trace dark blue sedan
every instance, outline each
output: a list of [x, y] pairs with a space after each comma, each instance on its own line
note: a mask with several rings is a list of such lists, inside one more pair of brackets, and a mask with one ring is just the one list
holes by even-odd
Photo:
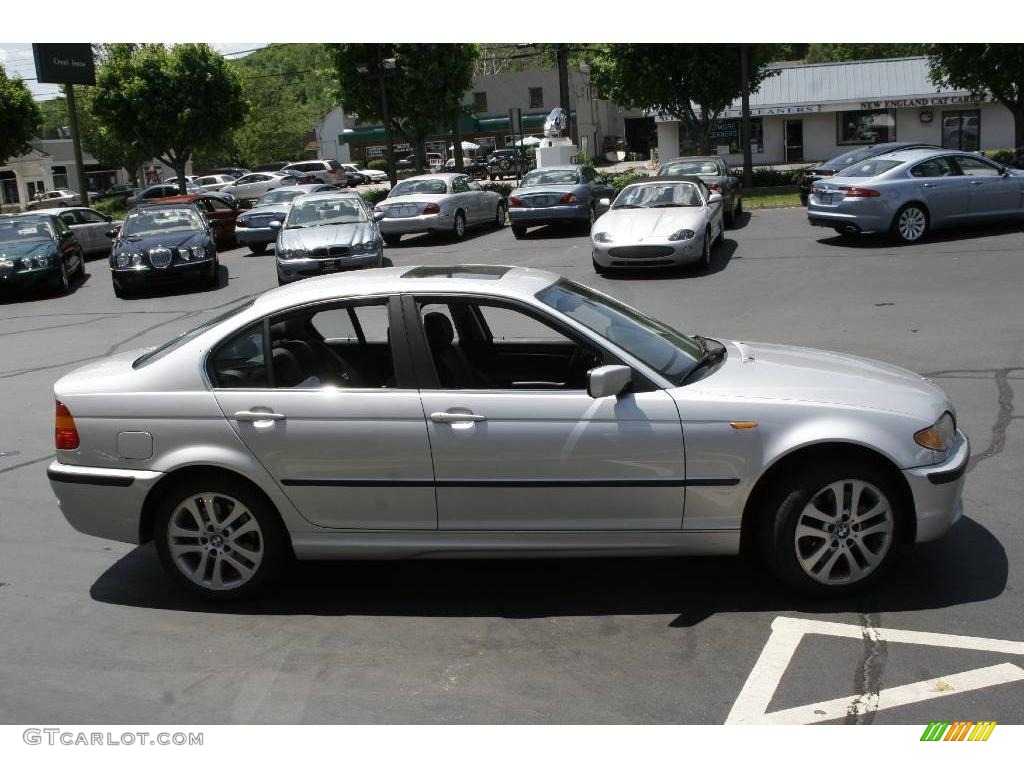
[[518, 239], [525, 237], [528, 227], [552, 224], [574, 224], [589, 231], [591, 225], [605, 208], [601, 201], [610, 200], [615, 196], [613, 187], [609, 184], [589, 166], [554, 166], [528, 172], [509, 199], [509, 214], [513, 235]]

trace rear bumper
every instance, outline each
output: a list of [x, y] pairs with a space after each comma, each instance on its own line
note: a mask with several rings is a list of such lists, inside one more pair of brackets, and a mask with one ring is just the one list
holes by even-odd
[[917, 528], [915, 541], [919, 543], [938, 539], [948, 531], [951, 526], [959, 520], [963, 512], [962, 492], [970, 454], [970, 444], [965, 434], [958, 430], [954, 446], [946, 460], [940, 464], [902, 470], [912, 493], [916, 512]]
[[149, 492], [164, 473], [153, 471], [98, 468], [64, 464], [56, 460], [48, 466], [47, 475], [63, 515], [75, 530], [92, 536], [135, 544], [140, 542], [140, 524], [143, 505]]
[[524, 207], [509, 207], [509, 216], [512, 224], [521, 225], [538, 225], [568, 222], [579, 223], [589, 221], [590, 209], [588, 204], [569, 205], [532, 208]]
[[384, 218], [379, 222], [378, 227], [382, 234], [408, 234], [426, 232], [432, 232], [451, 229], [454, 224], [453, 218], [450, 214], [442, 213], [406, 217]]
[[859, 232], [887, 232], [892, 224], [893, 214], [880, 200], [855, 200], [827, 206], [815, 204], [813, 196], [809, 199], [807, 209], [808, 223], [813, 226], [836, 228]]
[[241, 244], [270, 244], [276, 241], [279, 230], [269, 227], [236, 227], [234, 232], [236, 240]]

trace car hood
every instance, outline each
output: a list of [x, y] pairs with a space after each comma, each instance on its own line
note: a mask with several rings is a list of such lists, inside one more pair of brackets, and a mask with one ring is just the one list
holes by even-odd
[[659, 208], [615, 210], [610, 211], [600, 218], [595, 225], [595, 230], [608, 232], [615, 238], [614, 242], [635, 240], [647, 237], [666, 237], [681, 229], [703, 229], [706, 218], [706, 209], [702, 207], [682, 207], [678, 208]]
[[299, 229], [292, 229], [282, 230], [279, 236], [279, 245], [282, 250], [293, 249], [311, 250], [317, 248], [338, 245], [349, 246], [362, 242], [375, 239], [375, 232], [368, 222], [358, 224], [348, 224], [328, 225]]
[[833, 352], [778, 344], [730, 341], [723, 341], [729, 348], [729, 359], [717, 371], [687, 387], [718, 397], [798, 401], [866, 408], [918, 417], [931, 424], [944, 410], [952, 410], [952, 406], [942, 390], [925, 378], [909, 370], [875, 360]]
[[48, 254], [54, 250], [56, 246], [54, 242], [47, 240], [33, 241], [0, 243], [0, 257], [6, 256], [7, 258], [20, 257], [31, 257]]
[[202, 232], [190, 231], [192, 232], [171, 232], [135, 239], [122, 238], [118, 239], [114, 246], [115, 250], [145, 251], [160, 246], [171, 248], [177, 247], [199, 245], [206, 245], [208, 241], [207, 235]]

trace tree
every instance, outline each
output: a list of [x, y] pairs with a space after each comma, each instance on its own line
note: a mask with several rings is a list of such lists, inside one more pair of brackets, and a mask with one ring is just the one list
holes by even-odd
[[[358, 114], [363, 121], [383, 121], [380, 76], [386, 78], [391, 127], [414, 147], [417, 167], [422, 169], [424, 164], [423, 139], [441, 124], [450, 124], [453, 112], [460, 107], [464, 92], [471, 86], [473, 71], [480, 51], [475, 44], [329, 44], [339, 84], [339, 95], [348, 112]], [[394, 69], [379, 70], [381, 59], [394, 59]]]
[[0, 165], [12, 157], [20, 156], [30, 148], [30, 141], [37, 136], [42, 122], [42, 114], [31, 93], [20, 78], [8, 78], [4, 67], [0, 64], [0, 113], [3, 125], [0, 131]]
[[[698, 139], [705, 153], [710, 153], [713, 128], [718, 117], [741, 94], [739, 46], [703, 44], [608, 44], [595, 54], [591, 68], [592, 81], [603, 97], [627, 107], [665, 113], [682, 121]], [[750, 92], [756, 92], [762, 81], [776, 72], [767, 65], [767, 55], [757, 53], [757, 45], [750, 66]]]
[[163, 45], [111, 46], [107, 57], [99, 66], [92, 101], [93, 113], [102, 127], [119, 143], [144, 149], [147, 155], [156, 157], [176, 171], [180, 192], [185, 193], [185, 168], [196, 149], [217, 145], [244, 119], [245, 107], [238, 78], [221, 55], [205, 44], [187, 43], [167, 49]]
[[79, 132], [83, 148], [101, 163], [106, 165], [124, 168], [133, 182], [138, 183], [142, 178], [142, 167], [152, 156], [138, 139], [120, 137], [110, 130], [95, 114], [94, 98], [95, 94], [93, 90], [76, 87], [76, 100], [79, 112], [78, 119]]
[[978, 99], [988, 94], [1009, 109], [1014, 118], [1014, 147], [1024, 146], [1024, 44], [928, 44], [925, 49], [928, 56], [931, 79], [937, 86], [968, 90]]

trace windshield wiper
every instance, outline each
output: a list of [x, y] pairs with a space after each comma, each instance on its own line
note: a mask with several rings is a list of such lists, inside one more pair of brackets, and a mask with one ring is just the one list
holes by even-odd
[[[727, 349], [725, 345], [721, 343], [698, 334], [694, 334], [693, 338], [697, 341], [701, 348], [701, 355], [695, 363], [682, 379], [681, 384], [685, 384], [691, 377], [694, 373], [703, 368], [711, 365], [723, 359], [727, 356]], [[708, 343], [710, 341], [720, 345], [719, 349], [710, 349]]]
[[620, 205], [613, 206], [617, 209], [628, 209], [626, 208], [633, 209], [639, 208], [642, 206], [631, 204], [620, 204]]
[[678, 203], [661, 203], [647, 206], [649, 208], [656, 208], [679, 207], [691, 207], [686, 205]]

